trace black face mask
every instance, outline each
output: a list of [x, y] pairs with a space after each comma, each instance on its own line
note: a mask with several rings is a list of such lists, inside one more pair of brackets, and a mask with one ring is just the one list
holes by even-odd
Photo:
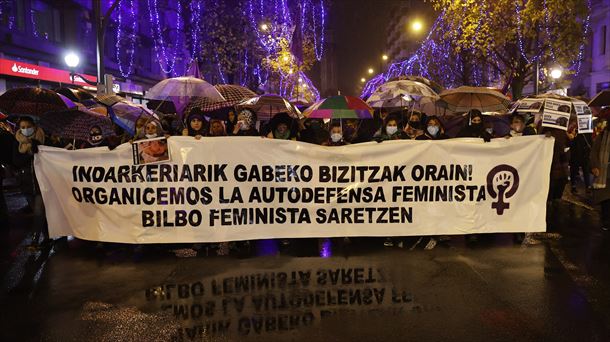
[[415, 129], [419, 129], [420, 127], [421, 122], [419, 121], [409, 121], [409, 126]]

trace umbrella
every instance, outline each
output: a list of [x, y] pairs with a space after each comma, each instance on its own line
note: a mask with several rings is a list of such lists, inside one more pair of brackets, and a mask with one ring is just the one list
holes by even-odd
[[408, 75], [404, 75], [402, 76], [396, 77], [389, 80], [389, 81], [393, 81], [406, 80], [414, 81], [425, 84], [438, 94], [439, 93], [444, 89], [441, 85], [437, 83], [422, 76]]
[[414, 101], [421, 105], [422, 104], [436, 101], [440, 98], [437, 93], [425, 84], [415, 81], [403, 80], [388, 82], [379, 86], [367, 100], [367, 103], [374, 108], [391, 108], [404, 107], [404, 104]]
[[137, 120], [142, 117], [148, 120], [152, 120], [159, 121], [159, 118], [149, 109], [143, 106], [132, 102], [119, 96], [113, 95], [105, 95], [96, 99], [107, 107], [112, 121], [129, 133], [131, 135], [135, 135], [136, 128], [135, 128]]
[[86, 100], [94, 99], [94, 96], [88, 92], [80, 89], [76, 89], [65, 87], [61, 87], [53, 90], [57, 93], [65, 96], [71, 100], [75, 102], [77, 102], [81, 103]]
[[103, 136], [110, 136], [114, 135], [112, 124], [109, 118], [83, 108], [78, 109], [68, 110], [61, 111], [48, 112], [41, 116], [39, 124], [45, 132], [51, 135], [56, 135], [63, 138], [86, 140], [89, 138], [89, 131], [92, 126], [100, 126]]
[[446, 106], [450, 110], [458, 113], [463, 112], [467, 112], [471, 109], [478, 109], [482, 112], [505, 112], [509, 107], [511, 100], [495, 89], [484, 87], [479, 87], [461, 86], [454, 89], [444, 90], [440, 95], [442, 101]]
[[351, 96], [334, 96], [318, 101], [311, 106], [303, 113], [305, 117], [310, 118], [333, 119], [372, 119], [373, 110], [369, 105], [359, 98]]
[[610, 106], [610, 89], [607, 89], [600, 92], [589, 102], [589, 106], [592, 107], [597, 107]]
[[27, 87], [25, 88], [17, 88], [9, 90], [0, 96], [0, 109], [7, 113], [18, 115], [30, 115], [39, 116], [47, 112], [52, 111], [64, 110], [77, 107], [74, 103], [66, 97], [51, 90], [40, 88]]
[[256, 113], [259, 120], [264, 121], [268, 121], [275, 115], [279, 113], [286, 113], [293, 118], [300, 118], [301, 114], [299, 110], [288, 102], [289, 101], [279, 95], [271, 94], [265, 94], [263, 95], [257, 96], [240, 103], [236, 107], [240, 109], [249, 109]]
[[213, 101], [224, 101], [225, 99], [214, 86], [203, 80], [198, 78], [186, 76], [166, 79], [158, 83], [149, 90], [146, 95], [146, 98], [156, 100], [171, 100], [176, 107], [178, 113], [183, 113], [186, 106], [190, 101], [197, 97], [202, 98], [207, 98]]
[[214, 112], [223, 109], [232, 107], [246, 100], [257, 96], [257, 94], [249, 89], [238, 85], [215, 85], [215, 87], [225, 100], [223, 101], [215, 101], [208, 98], [201, 98], [195, 100], [188, 105], [184, 112], [186, 116], [195, 109], [197, 109], [201, 112], [205, 113], [210, 112]]

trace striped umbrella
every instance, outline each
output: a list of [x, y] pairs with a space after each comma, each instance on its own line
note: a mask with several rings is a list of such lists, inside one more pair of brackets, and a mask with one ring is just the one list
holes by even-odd
[[310, 118], [333, 119], [372, 119], [373, 109], [361, 99], [353, 96], [333, 96], [316, 102], [303, 113], [305, 117]]
[[482, 112], [506, 112], [509, 108], [511, 103], [510, 99], [494, 88], [480, 87], [461, 86], [454, 89], [444, 90], [440, 95], [443, 104], [451, 111], [458, 113], [467, 112], [471, 109], [478, 109]]
[[225, 85], [216, 85], [214, 86], [224, 98], [224, 101], [217, 101], [207, 98], [203, 98], [192, 101], [184, 112], [187, 113], [194, 108], [198, 108], [203, 112], [209, 112], [229, 107], [232, 107], [246, 100], [257, 96], [257, 94], [249, 89], [241, 86], [224, 84]]
[[302, 116], [300, 111], [286, 100], [286, 99], [278, 95], [272, 94], [266, 94], [257, 96], [240, 103], [236, 107], [239, 109], [248, 109], [256, 113], [258, 120], [265, 121], [269, 120], [278, 113], [287, 113], [290, 117], [298, 119]]

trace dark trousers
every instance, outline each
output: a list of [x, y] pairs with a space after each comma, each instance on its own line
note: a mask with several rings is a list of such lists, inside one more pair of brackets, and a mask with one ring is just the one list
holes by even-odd
[[601, 202], [601, 221], [603, 225], [607, 225], [610, 224], [610, 199]]
[[582, 169], [583, 177], [585, 186], [588, 188], [591, 186], [591, 177], [590, 173], [591, 173], [588, 163], [584, 164], [578, 164], [570, 165], [570, 178], [571, 186], [574, 187], [576, 186], [577, 180], [579, 176], [580, 169]]
[[564, 189], [568, 179], [562, 178], [555, 179], [551, 178], [549, 192], [547, 201], [548, 200], [552, 200], [561, 199], [563, 194]]

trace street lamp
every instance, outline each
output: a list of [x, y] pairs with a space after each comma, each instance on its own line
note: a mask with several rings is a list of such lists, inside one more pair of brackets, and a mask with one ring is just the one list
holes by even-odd
[[261, 24], [261, 30], [263, 31], [267, 31], [268, 29], [268, 25], [266, 23], [262, 23], [264, 24]]
[[420, 32], [423, 28], [423, 23], [419, 20], [414, 20], [411, 25], [411, 29], [415, 32]]
[[559, 68], [553, 68], [550, 72], [550, 76], [555, 80], [556, 80], [562, 77], [563, 71]]
[[80, 59], [78, 55], [76, 53], [72, 52], [68, 52], [64, 57], [64, 60], [67, 66], [72, 69], [76, 68], [79, 64], [80, 63]]
[[382, 54], [382, 59], [383, 61], [387, 61], [388, 60], [388, 56], [384, 54], [383, 56]]
[[75, 81], [75, 77], [77, 76], [84, 82], [92, 86], [97, 86], [98, 84], [97, 82], [93, 82], [88, 80], [84, 77], [80, 75], [75, 72], [75, 68], [79, 65], [80, 61], [80, 58], [75, 52], [71, 51], [64, 56], [64, 61], [70, 70], [70, 78], [72, 82], [73, 85]]
[[374, 73], [374, 69], [373, 68], [369, 68], [368, 71], [369, 74], [373, 74]]
[[364, 78], [362, 78], [360, 79], [361, 83], [367, 82], [366, 81], [366, 79]]

